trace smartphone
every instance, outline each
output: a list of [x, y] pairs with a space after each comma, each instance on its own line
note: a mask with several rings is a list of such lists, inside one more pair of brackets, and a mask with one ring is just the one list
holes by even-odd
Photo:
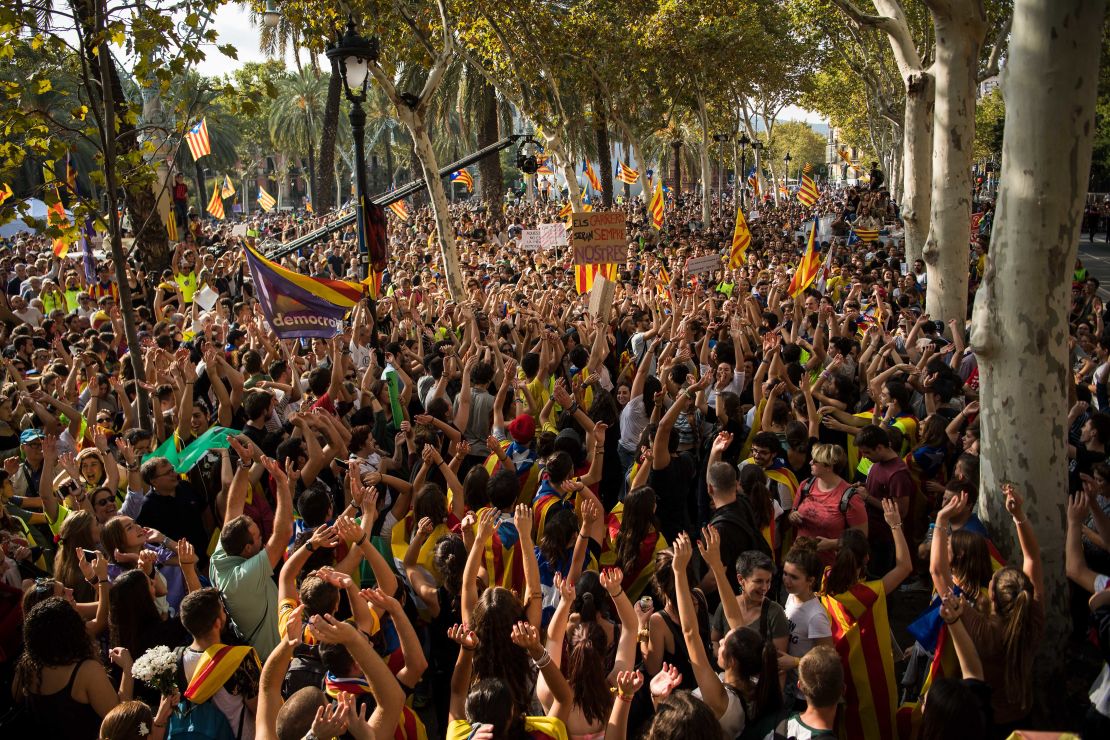
[[95, 561], [99, 554], [98, 551], [85, 549], [81, 549], [84, 555], [84, 559], [88, 562], [92, 562]]

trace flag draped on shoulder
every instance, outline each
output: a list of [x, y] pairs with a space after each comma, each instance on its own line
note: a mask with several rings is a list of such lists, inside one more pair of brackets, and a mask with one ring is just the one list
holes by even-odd
[[465, 185], [469, 193], [473, 191], [474, 182], [473, 178], [466, 169], [462, 169], [455, 172], [450, 175], [450, 181], [453, 183], [460, 183]]
[[223, 220], [225, 216], [224, 206], [221, 194], [221, 186], [215, 185], [213, 191], [212, 196], [206, 208], [207, 212], [217, 219]]
[[816, 248], [816, 242], [815, 237], [818, 225], [816, 217], [813, 221], [806, 249], [789, 285], [788, 291], [791, 297], [796, 297], [809, 287], [817, 277], [820, 270], [820, 255]]
[[588, 160], [583, 160], [583, 173], [593, 189], [598, 191], [602, 190], [600, 182], [596, 174]]
[[742, 210], [738, 207], [734, 231], [731, 242], [729, 262], [728, 265], [729, 269], [735, 269], [744, 264], [746, 260], [746, 253], [751, 241], [751, 233]]
[[664, 222], [665, 205], [662, 186], [662, 182], [657, 182], [651, 199], [648, 206], [648, 210], [650, 217], [652, 227], [657, 230], [661, 230]]
[[259, 193], [257, 199], [258, 204], [264, 211], [268, 212], [274, 208], [276, 204], [276, 199], [270, 194], [263, 187], [259, 186]]
[[830, 617], [834, 647], [842, 660], [845, 682], [845, 705], [841, 711], [841, 719], [846, 737], [862, 740], [878, 740], [897, 736], [895, 725], [896, 697], [890, 626], [886, 606], [886, 594], [881, 581], [859, 582], [843, 594], [819, 596]]
[[342, 330], [344, 317], [363, 295], [364, 289], [362, 285], [345, 281], [302, 275], [269, 260], [251, 246], [244, 244], [244, 250], [263, 312], [278, 338], [333, 337]]
[[803, 174], [801, 178], [801, 184], [797, 193], [798, 200], [805, 206], [810, 207], [816, 203], [819, 197], [816, 185], [811, 178]]
[[639, 177], [639, 172], [636, 170], [628, 166], [622, 161], [618, 163], [617, 173], [616, 176], [619, 181], [626, 184], [631, 185], [636, 183]]
[[198, 160], [202, 157], [211, 154], [211, 143], [205, 117], [202, 120], [185, 133], [184, 137], [194, 161]]

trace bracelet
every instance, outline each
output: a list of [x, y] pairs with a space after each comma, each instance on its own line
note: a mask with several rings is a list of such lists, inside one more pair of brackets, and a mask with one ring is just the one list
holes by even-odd
[[109, 582], [107, 578], [102, 579], [96, 578], [95, 580], [91, 579], [86, 579], [86, 582], [94, 586], [100, 585], [100, 584]]
[[943, 620], [946, 624], [950, 625], [955, 623], [960, 620], [960, 617], [956, 617], [955, 619], [951, 620]]
[[1028, 519], [1020, 519], [1020, 520], [1015, 517], [1012, 517], [1012, 520], [1015, 525], [1019, 526], [1026, 523]]
[[649, 629], [645, 628], [639, 630], [637, 634], [638, 642], [646, 642], [650, 639], [650, 634]]
[[903, 525], [899, 524], [896, 524], [898, 525], [888, 525], [891, 530], [901, 529]]
[[630, 694], [626, 694], [617, 687], [611, 687], [610, 692], [615, 695], [621, 700], [630, 703], [633, 699], [634, 695]]
[[159, 722], [155, 721], [152, 723], [154, 727], [158, 727], [163, 728], [167, 726], [167, 722]]
[[362, 535], [357, 542], [353, 543], [354, 547], [359, 547], [363, 545], [367, 538], [367, 535], [364, 531]]
[[548, 666], [552, 661], [550, 654], [546, 648], [545, 648], [540, 658], [532, 660], [533, 665], [538, 669], [542, 669]]

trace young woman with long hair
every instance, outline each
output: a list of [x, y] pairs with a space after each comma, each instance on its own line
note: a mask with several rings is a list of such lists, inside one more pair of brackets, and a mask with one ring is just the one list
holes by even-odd
[[779, 653], [779, 668], [786, 675], [785, 688], [788, 698], [794, 701], [802, 699], [797, 690], [797, 670], [802, 658], [814, 647], [822, 645], [831, 646], [833, 641], [829, 615], [815, 594], [820, 590], [824, 566], [818, 554], [816, 541], [810, 538], [798, 538], [783, 560], [783, 585], [788, 594], [784, 609], [790, 629], [787, 651]]
[[730, 630], [721, 641], [715, 661], [724, 670], [718, 675], [710, 661], [698, 628], [696, 610], [686, 569], [692, 557], [693, 547], [686, 533], [680, 533], [674, 544], [674, 566], [676, 595], [684, 639], [698, 688], [694, 695], [703, 700], [713, 712], [727, 737], [737, 737], [755, 722], [774, 715], [782, 705], [776, 653], [757, 631], [741, 627]]
[[96, 551], [99, 547], [102, 533], [101, 528], [93, 515], [86, 511], [78, 511], [72, 513], [66, 518], [58, 532], [58, 549], [54, 564], [54, 577], [67, 588], [73, 589], [75, 599], [79, 602], [90, 602], [96, 599], [95, 589], [85, 580], [79, 561], [85, 558], [85, 551]]
[[[848, 529], [841, 536], [836, 559], [824, 578], [824, 592], [820, 597], [834, 626], [833, 645], [841, 656], [848, 688], [842, 721], [848, 736], [865, 740], [878, 740], [895, 736], [896, 698], [891, 636], [885, 596], [899, 586], [912, 571], [912, 563], [897, 504], [886, 498], [882, 502], [885, 520], [891, 529], [895, 548], [895, 566], [880, 579], [868, 582], [864, 580], [870, 553], [867, 536], [858, 530]], [[869, 656], [879, 655], [879, 661]]]
[[612, 508], [607, 520], [607, 551], [602, 558], [602, 565], [613, 565], [621, 569], [624, 574], [623, 588], [631, 601], [638, 600], [652, 580], [656, 553], [667, 548], [668, 544], [660, 531], [656, 510], [656, 498], [654, 490], [648, 486], [640, 486], [630, 491], [623, 501]]
[[[1013, 519], [1022, 553], [1022, 568], [1004, 567], [993, 574], [988, 585], [989, 609], [966, 609], [961, 616], [983, 662], [985, 682], [993, 688], [992, 701], [997, 734], [1004, 737], [1015, 727], [1024, 726], [1032, 709], [1032, 665], [1037, 646], [1045, 628], [1045, 618], [1043, 602], [1044, 588], [1039, 544], [1023, 510], [1023, 499], [1013, 484], [1004, 484], [1005, 507]], [[946, 593], [956, 579], [949, 553], [947, 527], [940, 526], [946, 511], [959, 505], [959, 497], [953, 497], [939, 514], [932, 545], [930, 572], [939, 593]]]

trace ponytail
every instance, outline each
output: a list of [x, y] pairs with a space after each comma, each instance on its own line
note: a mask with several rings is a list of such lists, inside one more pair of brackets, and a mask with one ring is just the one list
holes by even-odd
[[1033, 591], [1032, 584], [1025, 573], [1013, 567], [1006, 567], [996, 573], [992, 582], [992, 595], [996, 613], [1002, 620], [1005, 669], [1013, 679], [1006, 684], [1006, 698], [1013, 702], [1020, 702], [1023, 709], [1032, 705], [1031, 675], [1034, 650], [1032, 608]]
[[825, 593], [834, 596], [845, 592], [859, 581], [862, 572], [870, 553], [867, 537], [860, 530], [848, 529], [842, 533], [836, 558], [825, 577]]
[[821, 591], [823, 572], [823, 565], [817, 553], [817, 539], [812, 537], [799, 537], [795, 541], [791, 549], [784, 558], [784, 563], [789, 563], [804, 571], [806, 578], [813, 578], [811, 590], [817, 592]]

